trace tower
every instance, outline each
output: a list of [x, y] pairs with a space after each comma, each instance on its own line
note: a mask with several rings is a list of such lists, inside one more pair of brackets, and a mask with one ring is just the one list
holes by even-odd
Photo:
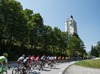
[[69, 32], [67, 33], [73, 35], [74, 33], [77, 34], [77, 25], [73, 18], [73, 16], [70, 16], [70, 19], [69, 17], [65, 23], [65, 31]]

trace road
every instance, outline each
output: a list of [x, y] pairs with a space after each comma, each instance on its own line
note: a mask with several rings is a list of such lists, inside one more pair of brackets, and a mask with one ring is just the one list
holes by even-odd
[[71, 65], [71, 67], [70, 65], [64, 73], [65, 74], [100, 74], [100, 69], [92, 68], [79, 66], [77, 65]]
[[[82, 67], [82, 66], [78, 66], [78, 65], [72, 65], [70, 66], [65, 70], [63, 74], [100, 74], [100, 69], [96, 69], [96, 68]], [[100, 59], [100, 58], [93, 58], [93, 59], [91, 59], [91, 60]], [[89, 60], [90, 60], [90, 59]]]
[[[65, 69], [70, 65], [76, 62], [73, 62], [75, 61], [71, 62], [59, 63], [55, 64], [52, 68], [48, 68], [47, 66], [43, 69], [45, 70], [39, 70], [41, 71], [34, 69], [36, 70], [34, 70], [29, 74], [62, 74]], [[16, 67], [16, 63], [12, 63], [8, 65], [12, 68], [8, 69], [8, 74], [12, 74], [12, 69], [15, 65]]]

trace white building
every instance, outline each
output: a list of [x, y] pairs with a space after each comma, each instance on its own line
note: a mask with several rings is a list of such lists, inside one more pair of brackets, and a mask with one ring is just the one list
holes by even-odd
[[65, 33], [67, 31], [69, 34], [73, 35], [75, 32], [77, 35], [77, 25], [73, 18], [73, 16], [70, 16], [70, 19], [69, 17], [65, 23]]

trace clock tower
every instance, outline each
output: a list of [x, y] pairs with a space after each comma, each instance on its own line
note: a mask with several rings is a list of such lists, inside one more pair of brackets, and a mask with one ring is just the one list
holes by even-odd
[[69, 17], [65, 23], [65, 32], [66, 30], [69, 34], [73, 35], [74, 33], [77, 34], [77, 27], [76, 23], [73, 18], [73, 16], [70, 16], [70, 19]]

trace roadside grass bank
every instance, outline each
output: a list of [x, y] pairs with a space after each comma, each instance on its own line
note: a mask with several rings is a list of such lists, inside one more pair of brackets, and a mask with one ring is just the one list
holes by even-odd
[[100, 59], [96, 59], [94, 60], [87, 60], [74, 63], [76, 65], [84, 66], [85, 67], [96, 68], [100, 69]]

